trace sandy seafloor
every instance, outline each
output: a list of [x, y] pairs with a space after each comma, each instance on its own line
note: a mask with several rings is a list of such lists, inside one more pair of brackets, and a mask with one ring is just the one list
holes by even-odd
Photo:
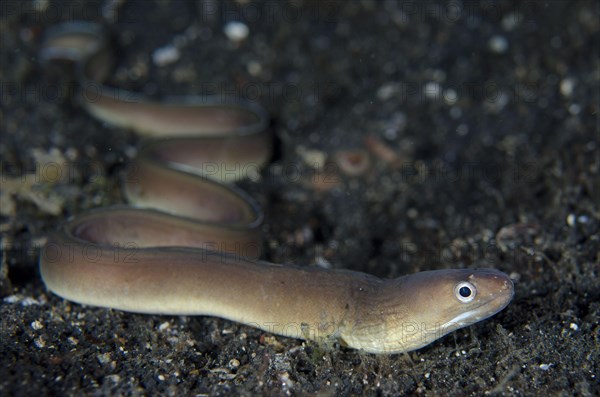
[[[0, 278], [0, 395], [402, 395], [525, 395], [593, 396], [600, 394], [600, 260], [599, 5], [598, 1], [452, 1], [444, 2], [350, 1], [218, 2], [214, 1], [136, 0], [90, 2], [3, 0], [0, 26], [2, 94], [0, 152], [2, 163], [2, 274]], [[186, 94], [225, 93], [256, 100], [269, 110], [277, 150], [261, 181], [242, 184], [265, 207], [265, 260], [353, 269], [389, 278], [424, 270], [458, 267], [493, 267], [512, 275], [517, 293], [508, 308], [491, 319], [453, 333], [423, 349], [406, 354], [379, 356], [285, 338], [217, 318], [140, 315], [70, 303], [45, 290], [37, 266], [40, 243], [67, 217], [95, 207], [122, 202], [118, 179], [140, 141], [130, 132], [112, 129], [97, 121], [62, 94], [53, 95], [58, 80], [50, 78], [36, 59], [44, 30], [55, 23], [82, 18], [106, 25], [119, 58], [111, 82], [156, 98]], [[370, 169], [333, 187], [301, 183], [297, 175], [314, 175], [310, 165], [339, 150], [364, 147], [367, 136], [372, 143]], [[246, 39], [236, 44], [222, 32], [229, 21], [242, 21], [250, 29]], [[151, 57], [158, 48], [175, 44], [181, 48], [172, 63], [157, 65]], [[42, 173], [67, 162], [70, 176], [55, 182]], [[282, 176], [282, 168], [297, 171]]]

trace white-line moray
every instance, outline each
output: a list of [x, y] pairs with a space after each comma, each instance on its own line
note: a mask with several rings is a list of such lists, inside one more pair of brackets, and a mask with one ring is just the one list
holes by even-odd
[[76, 65], [83, 104], [91, 115], [114, 127], [131, 129], [142, 136], [152, 138], [140, 152], [125, 178], [124, 191], [131, 205], [99, 209], [75, 217], [50, 236], [40, 255], [40, 271], [46, 286], [57, 295], [79, 303], [143, 313], [216, 316], [246, 324], [280, 335], [342, 345], [372, 353], [398, 353], [421, 348], [450, 332], [488, 318], [506, 307], [513, 296], [513, 283], [503, 272], [490, 269], [462, 269], [427, 271], [387, 280], [359, 272], [273, 264], [244, 258], [257, 256], [262, 242], [258, 228], [262, 219], [260, 209], [246, 194], [222, 182], [241, 178], [245, 172], [212, 172], [213, 181], [202, 175], [209, 164], [226, 171], [261, 167], [271, 155], [266, 113], [256, 105], [239, 102], [219, 102], [204, 98], [188, 98], [151, 102], [124, 90], [112, 88], [102, 83], [112, 68], [112, 56], [105, 33], [98, 25], [80, 22], [59, 25], [48, 33], [39, 58], [45, 62], [66, 60]]

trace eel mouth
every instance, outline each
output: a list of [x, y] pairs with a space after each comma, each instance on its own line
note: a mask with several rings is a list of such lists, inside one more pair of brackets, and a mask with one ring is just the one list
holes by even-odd
[[490, 299], [487, 299], [471, 309], [456, 316], [442, 325], [442, 328], [446, 328], [455, 327], [451, 329], [461, 328], [475, 323], [490, 317], [503, 310], [511, 301], [514, 295], [514, 289], [512, 281], [507, 278], [508, 283], [505, 283], [505, 287], [496, 294], [492, 295]]

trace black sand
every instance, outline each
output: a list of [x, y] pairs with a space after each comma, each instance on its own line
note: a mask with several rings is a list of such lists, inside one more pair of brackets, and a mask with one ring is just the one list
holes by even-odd
[[[599, 6], [597, 1], [495, 1], [429, 2], [365, 1], [229, 2], [224, 5], [209, 1], [124, 1], [113, 20], [101, 16], [111, 2], [3, 1], [0, 26], [2, 95], [0, 153], [2, 164], [2, 273], [0, 277], [0, 395], [401, 395], [599, 395], [600, 357], [600, 257]], [[36, 270], [40, 243], [66, 217], [94, 207], [121, 202], [118, 178], [138, 143], [135, 135], [103, 126], [53, 88], [66, 82], [49, 76], [35, 60], [44, 29], [58, 22], [81, 18], [106, 23], [119, 55], [113, 82], [155, 97], [213, 92], [255, 98], [269, 110], [278, 144], [275, 156], [262, 181], [242, 184], [265, 208], [266, 260], [356, 269], [388, 278], [428, 269], [459, 267], [495, 267], [515, 278], [516, 296], [507, 309], [493, 318], [450, 335], [421, 350], [402, 355], [374, 356], [338, 347], [332, 349], [281, 337], [215, 318], [136, 315], [66, 302], [46, 290]], [[288, 168], [306, 176], [314, 172], [305, 162], [326, 153], [363, 146], [368, 135], [394, 151], [396, 164], [385, 164], [380, 151], [368, 173], [320, 193], [298, 182], [297, 173], [277, 173]], [[177, 62], [159, 67], [152, 62], [151, 53], [193, 28], [198, 36], [184, 46]], [[67, 163], [70, 176], [57, 183], [44, 182], [27, 189], [27, 172], [42, 178], [52, 164]], [[250, 31], [246, 40], [236, 45], [222, 33], [229, 20], [245, 21]], [[32, 188], [42, 198], [36, 203], [27, 197]]]

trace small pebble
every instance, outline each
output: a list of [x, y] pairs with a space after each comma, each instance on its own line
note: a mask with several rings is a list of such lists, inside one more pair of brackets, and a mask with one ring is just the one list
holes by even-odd
[[500, 113], [509, 102], [510, 98], [506, 92], [502, 91], [498, 91], [491, 94], [487, 97], [484, 105], [487, 110], [493, 113]]
[[155, 50], [152, 54], [152, 59], [155, 65], [161, 67], [178, 61], [181, 55], [177, 47], [173, 45], [166, 45], [168, 46], [161, 47]]
[[44, 336], [43, 335], [38, 338], [37, 337], [34, 341], [35, 346], [40, 349], [45, 347], [46, 343]]
[[116, 374], [114, 374], [106, 376], [103, 378], [115, 384], [118, 383], [121, 379], [121, 377], [120, 376]]
[[50, 0], [34, 0], [33, 3], [33, 8], [36, 12], [41, 13], [45, 12], [48, 8], [50, 4]]
[[249, 74], [254, 77], [259, 76], [263, 69], [261, 63], [257, 61], [250, 61], [246, 66], [246, 68]]
[[457, 106], [452, 106], [454, 107], [450, 108], [450, 116], [454, 119], [458, 119], [462, 116], [462, 112], [461, 108]]
[[21, 296], [17, 295], [12, 295], [5, 297], [3, 300], [4, 303], [6, 303], [10, 304], [19, 302], [22, 298]]
[[40, 321], [36, 320], [37, 321], [34, 321], [30, 324], [31, 328], [35, 330], [39, 330], [45, 327], [43, 325]]
[[397, 139], [398, 135], [403, 132], [406, 127], [407, 123], [407, 117], [405, 113], [398, 111], [396, 111], [389, 120], [385, 123], [384, 128], [384, 134], [385, 138], [389, 140], [393, 140]]
[[577, 104], [572, 104], [568, 107], [569, 113], [573, 114], [571, 115], [576, 115], [580, 113], [581, 111], [581, 106]]
[[575, 323], [570, 323], [570, 329], [574, 330], [572, 331], [577, 331], [579, 330], [579, 326]]
[[500, 54], [505, 53], [507, 50], [509, 45], [507, 39], [502, 36], [496, 35], [492, 37], [491, 37], [488, 43], [489, 48], [495, 53]]
[[424, 95], [428, 98], [433, 99], [438, 99], [441, 97], [442, 89], [440, 84], [436, 82], [429, 82], [424, 86], [423, 91]]
[[575, 79], [571, 78], [564, 78], [560, 83], [560, 91], [562, 95], [566, 97], [570, 97], [573, 93], [576, 84]]
[[27, 306], [38, 305], [40, 304], [40, 302], [31, 297], [24, 297], [21, 295], [12, 295], [7, 297], [6, 297], [2, 300], [6, 303], [16, 303], [20, 302], [22, 306], [27, 307]]
[[418, 209], [410, 207], [406, 212], [406, 216], [410, 219], [417, 219], [419, 215]]
[[305, 164], [316, 169], [322, 169], [325, 164], [327, 158], [327, 154], [322, 151], [314, 149], [308, 149], [301, 147], [297, 148], [297, 152], [302, 158]]
[[328, 260], [321, 256], [318, 256], [315, 261], [315, 263], [318, 267], [327, 269], [331, 269], [332, 267], [331, 263]]
[[104, 365], [110, 362], [111, 360], [111, 355], [112, 354], [108, 353], [97, 354], [97, 359], [100, 364]]
[[578, 215], [577, 221], [582, 224], [587, 224], [590, 220], [590, 218], [586, 215], [580, 215], [579, 217]]
[[379, 100], [384, 101], [388, 100], [394, 96], [398, 91], [398, 86], [397, 84], [392, 82], [388, 82], [378, 88], [376, 95]]
[[458, 100], [458, 93], [453, 89], [447, 89], [446, 91], [445, 89], [443, 96], [444, 96], [444, 100], [448, 105], [452, 105], [456, 103]]
[[224, 27], [224, 33], [231, 41], [238, 42], [245, 40], [249, 34], [249, 29], [247, 25], [241, 22], [237, 21], [232, 21], [227, 23]]
[[279, 380], [281, 384], [282, 387], [287, 388], [293, 388], [295, 383], [290, 377], [289, 372], [285, 371], [279, 374]]
[[169, 328], [170, 327], [170, 323], [167, 321], [162, 323], [161, 323], [158, 328], [159, 331], [163, 331]]
[[524, 18], [520, 14], [512, 12], [505, 15], [501, 21], [501, 24], [504, 29], [508, 31], [512, 31], [515, 27], [519, 25], [520, 21]]
[[461, 125], [457, 126], [456, 131], [459, 136], [465, 136], [468, 134], [469, 130], [469, 129], [468, 125], [464, 124], [459, 124]]

